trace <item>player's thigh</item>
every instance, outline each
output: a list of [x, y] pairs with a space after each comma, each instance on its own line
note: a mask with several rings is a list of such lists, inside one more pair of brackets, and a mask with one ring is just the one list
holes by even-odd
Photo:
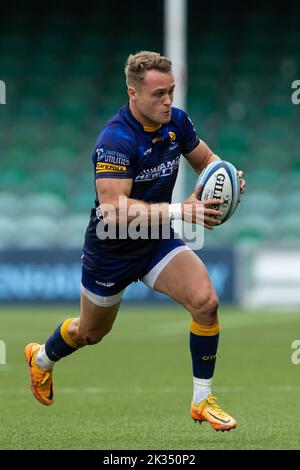
[[189, 310], [194, 310], [209, 303], [213, 304], [217, 303], [217, 296], [206, 269], [203, 263], [197, 255], [190, 250], [186, 250], [179, 253], [165, 266], [158, 276], [154, 284], [153, 289], [160, 292], [164, 293], [183, 305]]
[[80, 322], [79, 326], [79, 330], [80, 334], [85, 335], [93, 333], [106, 334], [110, 331], [116, 318], [120, 304], [120, 300], [113, 305], [107, 306], [101, 306], [94, 303], [89, 299], [82, 293], [81, 296]]

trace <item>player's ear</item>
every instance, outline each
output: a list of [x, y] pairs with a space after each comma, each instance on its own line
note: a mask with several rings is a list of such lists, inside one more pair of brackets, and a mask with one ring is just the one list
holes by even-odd
[[134, 100], [135, 98], [136, 100], [136, 90], [133, 86], [129, 86], [128, 89], [128, 94], [129, 98]]

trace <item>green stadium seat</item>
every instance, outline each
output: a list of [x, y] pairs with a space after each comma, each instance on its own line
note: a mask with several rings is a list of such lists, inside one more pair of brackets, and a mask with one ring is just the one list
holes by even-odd
[[35, 98], [28, 98], [23, 100], [22, 99], [21, 106], [20, 104], [18, 111], [20, 119], [21, 118], [32, 118], [41, 119], [49, 116], [49, 108], [48, 103]]
[[279, 209], [279, 198], [273, 194], [262, 190], [260, 191], [250, 191], [243, 197], [239, 208], [239, 212], [240, 216], [244, 216], [258, 214], [264, 215], [270, 217], [277, 214]]
[[247, 100], [244, 101], [236, 98], [234, 95], [228, 95], [227, 102], [224, 106], [224, 109], [226, 105], [226, 117], [230, 119], [233, 122], [240, 123], [246, 122], [248, 126], [249, 121], [257, 119], [258, 115], [256, 106], [255, 106]]
[[295, 171], [296, 172], [300, 172], [300, 158], [298, 155], [297, 157], [293, 162], [291, 166], [291, 169], [292, 167]]
[[2, 154], [4, 158], [1, 166], [5, 170], [20, 170], [29, 171], [34, 164], [37, 155], [35, 150], [28, 146], [17, 146], [15, 147], [7, 148]]
[[70, 197], [68, 201], [69, 209], [72, 213], [79, 214], [88, 214], [93, 207], [94, 207], [95, 193], [92, 185], [91, 183], [91, 187], [90, 191], [86, 191], [86, 192], [81, 191], [76, 194], [74, 194]]
[[24, 80], [23, 85], [23, 92], [25, 96], [28, 96], [33, 98], [38, 99], [44, 100], [53, 98], [55, 94], [56, 95], [59, 84], [55, 81], [51, 80], [53, 79], [33, 75]]
[[228, 85], [228, 96], [232, 97], [235, 100], [239, 100], [250, 105], [258, 106], [259, 102], [260, 93], [264, 90], [264, 86], [262, 80], [257, 81], [257, 78], [244, 73], [245, 72], [235, 72], [233, 76], [232, 82]]
[[227, 147], [227, 148], [215, 146], [213, 150], [221, 159], [231, 162], [236, 168], [247, 172], [248, 159], [249, 159], [248, 155], [245, 153], [236, 148], [232, 147]]
[[[65, 52], [67, 46], [66, 35], [61, 31], [55, 31], [50, 27], [48, 31], [44, 30], [39, 43], [39, 49], [41, 52], [41, 57], [44, 57], [46, 61], [47, 54], [55, 56], [56, 55], [61, 54]], [[51, 72], [53, 72], [53, 68]]]
[[280, 191], [285, 193], [286, 195], [288, 189], [288, 193], [298, 192], [300, 188], [300, 171], [293, 170], [289, 170], [289, 171], [282, 173], [280, 177], [279, 187]]
[[20, 218], [18, 222], [18, 227], [20, 227], [20, 230], [18, 230], [18, 236], [15, 241], [15, 246], [19, 248], [46, 248], [53, 247], [57, 246], [57, 242], [59, 227], [56, 221], [52, 218], [45, 215], [38, 215], [24, 218]]
[[65, 214], [66, 210], [66, 205], [64, 201], [60, 197], [55, 194], [50, 193], [38, 194], [32, 193], [24, 198], [23, 204], [24, 204], [23, 214], [29, 216], [42, 215], [46, 215], [57, 219], [61, 217]]
[[1, 73], [1, 79], [5, 81], [10, 81], [7, 79], [14, 78], [18, 78], [22, 75], [23, 69], [23, 65], [20, 59], [13, 54], [13, 55], [6, 53], [6, 55], [2, 54], [0, 55]]
[[[262, 215], [257, 215], [253, 214], [250, 216], [249, 214], [247, 217], [243, 218], [239, 216], [238, 221], [235, 225], [233, 232], [233, 242], [241, 244], [256, 244], [261, 242], [265, 242], [269, 238], [272, 231], [272, 227], [270, 223], [270, 218], [267, 217], [266, 214]], [[240, 207], [238, 210], [240, 211]]]
[[89, 213], [87, 212], [82, 215], [71, 215], [61, 220], [60, 225], [59, 235], [57, 243], [62, 248], [80, 248], [83, 246], [85, 233], [89, 220]]
[[270, 241], [276, 243], [280, 243], [285, 245], [290, 244], [295, 244], [299, 247], [300, 239], [300, 221], [296, 214], [297, 213], [289, 213], [283, 214], [280, 212], [278, 216], [274, 221], [274, 225], [273, 230], [270, 235]]
[[272, 115], [269, 119], [263, 119], [258, 129], [258, 134], [256, 138], [271, 142], [276, 142], [284, 140], [288, 138], [292, 135], [292, 131], [289, 127], [284, 125], [281, 119], [276, 118], [276, 115]]
[[6, 191], [11, 192], [15, 191], [19, 193], [23, 190], [29, 179], [28, 174], [24, 169], [13, 169], [0, 172], [0, 185], [1, 191], [6, 192]]
[[[199, 52], [208, 55], [214, 56], [218, 55], [223, 56], [228, 52], [229, 48], [229, 43], [226, 38], [222, 32], [213, 31], [213, 29], [209, 29], [206, 33], [205, 38], [202, 39], [200, 48]], [[199, 48], [199, 43], [198, 46]]]
[[[52, 125], [51, 128], [49, 125], [48, 135], [48, 139], [49, 145], [51, 145], [50, 149], [63, 149], [63, 153], [66, 149], [74, 149], [74, 147], [78, 146], [79, 137], [82, 131], [81, 126], [76, 123], [67, 121], [65, 122], [60, 120]], [[54, 150], [55, 154], [57, 152]]]
[[206, 98], [195, 100], [193, 101], [191, 97], [188, 102], [188, 109], [187, 107], [188, 112], [195, 124], [197, 128], [201, 125], [202, 127], [203, 122], [213, 114], [217, 110], [216, 105], [214, 100], [207, 99], [207, 96]]
[[[14, 147], [39, 148], [40, 146], [44, 145], [48, 133], [47, 122], [43, 122], [43, 125], [41, 125], [41, 120], [37, 119], [31, 119], [25, 117], [18, 119], [14, 126], [11, 126], [11, 134], [8, 135], [9, 143]], [[38, 158], [38, 155], [35, 156]]]
[[298, 217], [300, 213], [300, 186], [299, 184], [298, 190], [292, 191], [287, 192], [289, 193], [284, 193], [280, 196], [279, 201], [279, 206], [278, 215], [281, 216], [285, 216], [290, 213], [293, 214], [295, 218], [299, 218]]
[[218, 55], [204, 54], [203, 53], [199, 54], [191, 55], [188, 66], [190, 74], [196, 74], [201, 77], [205, 76], [215, 79], [216, 75], [222, 72], [223, 67], [225, 66], [225, 62], [222, 56]]
[[231, 150], [234, 152], [239, 152], [243, 153], [247, 152], [248, 144], [248, 137], [246, 129], [242, 126], [231, 124], [233, 125], [229, 125], [221, 127], [218, 138], [218, 144], [221, 150], [229, 151], [229, 154]]
[[107, 53], [107, 38], [104, 33], [99, 34], [99, 31], [91, 32], [87, 31], [80, 39], [78, 46], [78, 53], [83, 54], [87, 53], [96, 55], [98, 58], [103, 60]]
[[252, 76], [256, 77], [259, 75], [263, 75], [268, 73], [268, 67], [269, 63], [265, 60], [267, 59], [259, 53], [253, 54], [255, 53], [248, 53], [240, 55], [235, 64], [235, 69], [236, 73], [240, 74], [244, 74], [248, 76]]
[[83, 123], [88, 114], [88, 108], [86, 104], [82, 102], [82, 100], [77, 98], [77, 99], [71, 98], [73, 99], [65, 100], [58, 105], [54, 112], [57, 119], [60, 120], [68, 121], [72, 123], [81, 124]]
[[197, 98], [201, 101], [213, 101], [216, 99], [218, 91], [217, 86], [216, 80], [214, 81], [203, 79], [205, 78], [191, 76], [189, 79], [189, 92], [193, 99], [197, 99]]
[[69, 147], [65, 146], [49, 147], [40, 153], [41, 158], [36, 166], [36, 169], [47, 170], [62, 170], [66, 171], [70, 174], [76, 172], [76, 168], [78, 157], [77, 150], [75, 146]]
[[[223, 245], [232, 245], [234, 238], [234, 229], [233, 218], [218, 227], [216, 227], [211, 231], [205, 230], [204, 235], [204, 246], [214, 246], [219, 247]], [[233, 217], [237, 217], [236, 213]]]
[[60, 76], [61, 78], [64, 73], [65, 66], [65, 62], [57, 56], [57, 52], [49, 53], [43, 52], [42, 54], [38, 55], [32, 64], [30, 73], [40, 78], [45, 77], [47, 81], [51, 78], [56, 79]]
[[291, 160], [292, 156], [287, 153], [285, 148], [279, 144], [264, 144], [262, 141], [259, 147], [256, 152], [255, 159], [254, 163], [257, 170], [261, 168], [269, 168], [274, 170], [280, 173], [286, 170], [290, 165]]
[[30, 35], [22, 33], [19, 28], [18, 32], [13, 32], [11, 27], [9, 32], [5, 34], [5, 33], [1, 31], [1, 39], [2, 47], [0, 50], [0, 56], [2, 51], [13, 51], [16, 58], [21, 58], [26, 56], [30, 51], [32, 47], [30, 39]]
[[245, 176], [247, 184], [248, 192], [259, 191], [263, 191], [272, 192], [276, 194], [281, 183], [281, 176], [280, 172], [273, 169], [265, 168], [261, 168], [257, 170], [253, 169], [245, 173]]
[[63, 102], [66, 99], [80, 99], [82, 104], [91, 101], [91, 99], [99, 93], [101, 77], [97, 77], [96, 81], [91, 79], [87, 80], [82, 80], [82, 78], [77, 77], [75, 78], [69, 78], [62, 84], [60, 84], [57, 97]]
[[18, 214], [20, 210], [19, 196], [13, 193], [5, 193], [1, 192], [0, 195], [0, 216], [4, 216], [11, 217]]
[[79, 54], [74, 57], [74, 61], [72, 65], [72, 69], [75, 76], [80, 77], [82, 74], [82, 72], [95, 78], [96, 74], [102, 74], [103, 70], [103, 62], [101, 56], [97, 54], [85, 52]]
[[[4, 249], [9, 247], [13, 247], [15, 246], [15, 242], [16, 234], [18, 231], [18, 227], [15, 220], [12, 218], [1, 214], [1, 206], [0, 208], [0, 249]], [[10, 214], [13, 215], [13, 212]]]
[[35, 192], [44, 193], [53, 193], [63, 198], [65, 198], [69, 191], [70, 185], [71, 183], [68, 175], [66, 172], [57, 170], [50, 170], [48, 171], [46, 167], [45, 170], [37, 173], [32, 176], [30, 182], [30, 190]]

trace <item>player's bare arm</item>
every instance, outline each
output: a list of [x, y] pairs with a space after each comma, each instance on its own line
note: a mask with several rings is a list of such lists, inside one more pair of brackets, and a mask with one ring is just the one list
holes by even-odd
[[[198, 145], [192, 152], [185, 155], [185, 156], [195, 171], [199, 174], [206, 168], [208, 164], [221, 159], [209, 148], [209, 146], [201, 139]], [[238, 175], [240, 179], [240, 189], [241, 193], [244, 193], [246, 188], [246, 184], [243, 177], [244, 175], [243, 171], [239, 170]]]
[[208, 164], [212, 163], [214, 161], [220, 160], [220, 158], [215, 154], [213, 152], [206, 143], [202, 140], [200, 140], [196, 148], [189, 153], [185, 155], [186, 158], [191, 165], [194, 170], [199, 174], [206, 168]]
[[139, 216], [141, 221], [144, 219], [150, 221], [151, 217], [159, 222], [167, 222], [169, 219], [169, 203], [159, 203], [153, 204], [147, 203], [141, 200], [133, 199], [129, 197], [132, 186], [132, 179], [125, 179], [103, 178], [96, 180], [96, 184], [97, 192], [102, 212], [105, 222], [114, 222], [118, 224], [124, 221], [129, 222]]
[[[125, 179], [103, 178], [96, 180], [97, 192], [101, 207], [101, 211], [104, 218], [105, 222], [121, 223], [125, 220], [127, 223], [139, 216], [140, 220], [155, 221], [162, 223], [168, 223], [170, 218], [169, 207], [170, 203], [158, 203], [152, 204], [139, 200], [133, 199], [129, 197], [132, 186], [132, 179]], [[215, 199], [210, 199], [206, 201], [199, 201], [197, 197], [200, 188], [190, 196], [182, 205], [182, 218], [186, 221], [200, 224], [211, 230], [213, 225], [217, 225], [221, 222], [216, 218], [221, 215], [221, 211], [209, 208], [211, 204], [219, 205], [221, 200]], [[189, 205], [189, 211], [185, 206]]]

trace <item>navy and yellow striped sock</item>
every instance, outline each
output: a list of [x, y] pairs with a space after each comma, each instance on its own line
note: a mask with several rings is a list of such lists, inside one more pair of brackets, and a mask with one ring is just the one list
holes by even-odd
[[45, 344], [45, 351], [48, 358], [52, 361], [56, 362], [60, 359], [69, 355], [76, 351], [79, 347], [73, 340], [69, 334], [67, 330], [69, 323], [74, 319], [71, 318], [64, 321], [58, 326], [54, 332], [48, 339]]
[[194, 377], [204, 379], [210, 379], [213, 375], [215, 366], [218, 343], [219, 337], [220, 327], [219, 323], [209, 326], [199, 324], [192, 320], [190, 327], [190, 349], [192, 358], [193, 374]]

